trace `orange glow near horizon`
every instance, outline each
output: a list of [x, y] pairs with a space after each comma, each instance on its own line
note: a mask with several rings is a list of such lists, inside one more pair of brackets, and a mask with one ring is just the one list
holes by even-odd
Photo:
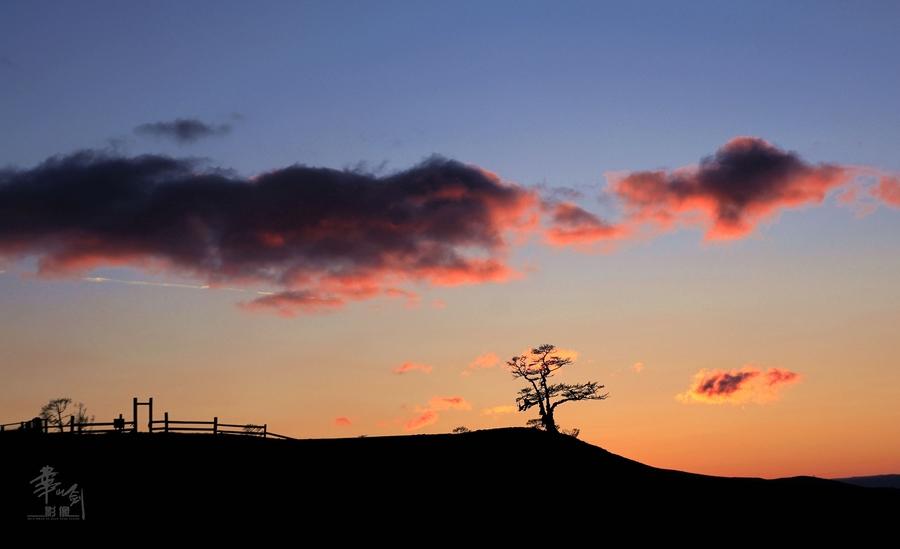
[[[562, 290], [541, 309], [541, 323], [532, 327], [530, 302], [514, 304], [499, 318], [478, 316], [483, 309], [479, 293], [447, 291], [422, 297], [446, 301], [447, 308], [408, 308], [386, 296], [371, 305], [352, 305], [338, 315], [284, 319], [235, 313], [229, 294], [180, 288], [41, 281], [7, 272], [0, 276], [5, 292], [4, 310], [14, 312], [17, 322], [7, 325], [0, 354], [4, 364], [12, 364], [2, 402], [3, 422], [32, 417], [48, 398], [64, 395], [85, 403], [99, 419], [130, 414], [130, 398], [154, 396], [158, 414], [168, 410], [173, 418], [268, 424], [270, 431], [303, 438], [448, 432], [461, 424], [471, 429], [520, 426], [531, 416], [514, 411], [515, 392], [521, 387], [505, 371], [505, 359], [545, 340], [560, 344], [575, 363], [559, 373], [561, 381], [599, 380], [611, 392], [608, 401], [564, 404], [556, 413], [563, 428], [580, 427], [581, 439], [650, 465], [709, 474], [774, 477], [795, 475], [848, 476], [900, 472], [900, 419], [895, 388], [900, 382], [893, 360], [900, 352], [892, 327], [899, 321], [897, 309], [885, 303], [900, 263], [871, 260], [782, 263], [760, 276], [739, 282], [739, 293], [717, 282], [723, 276], [738, 276], [754, 258], [712, 271], [703, 267], [715, 250], [698, 252], [698, 267], [657, 279], [653, 267], [625, 273], [594, 297]], [[698, 372], [741, 372], [727, 368], [736, 356], [753, 357], [759, 383], [778, 377], [784, 387], [776, 399], [762, 394], [727, 406], [686, 405], [675, 398], [693, 383]], [[867, 280], [867, 294], [834, 294], [848, 274]], [[572, 303], [597, 312], [572, 323]], [[785, 386], [787, 372], [800, 372], [803, 381]], [[729, 308], [707, 311], [697, 303], [725, 303]], [[52, 294], [28, 294], [35, 284], [53, 290]], [[534, 278], [522, 291], [541, 293]], [[602, 312], [627, 307], [628, 317]], [[760, 310], [759, 295], [767, 295], [766, 309]], [[54, 345], [48, 346], [43, 333], [53, 333]], [[550, 280], [566, 273], [543, 271]], [[407, 363], [408, 375], [393, 373]], [[823, 302], [818, 295], [838, 296]]]
[[[759, 138], [735, 138], [695, 166], [680, 169], [622, 173], [609, 176], [608, 195], [622, 202], [620, 221], [610, 222], [572, 202], [561, 202], [483, 171], [493, 192], [460, 213], [453, 203], [477, 196], [479, 187], [465, 188], [457, 181], [431, 193], [403, 195], [408, 201], [431, 201], [444, 216], [414, 215], [391, 237], [417, 235], [424, 224], [435, 230], [391, 246], [356, 249], [359, 235], [397, 223], [374, 212], [364, 225], [341, 215], [315, 227], [326, 244], [339, 243], [324, 260], [291, 231], [266, 230], [249, 232], [254, 260], [220, 270], [221, 248], [181, 264], [168, 239], [149, 239], [136, 249], [86, 239], [50, 246], [25, 223], [22, 240], [3, 242], [0, 270], [0, 362], [5, 370], [0, 400], [1, 422], [31, 418], [49, 398], [69, 396], [103, 420], [129, 411], [130, 397], [154, 397], [159, 409], [178, 419], [267, 424], [272, 432], [303, 438], [436, 433], [523, 425], [535, 415], [518, 413], [514, 400], [521, 387], [507, 372], [506, 360], [548, 342], [575, 363], [557, 372], [559, 382], [599, 381], [611, 397], [605, 401], [567, 403], [556, 411], [560, 426], [580, 429], [581, 439], [653, 466], [726, 476], [851, 476], [900, 472], [900, 342], [895, 333], [900, 320], [900, 263], [894, 226], [900, 188], [897, 177], [847, 166], [809, 163]], [[844, 192], [835, 210], [867, 202], [865, 220], [839, 217], [826, 206], [831, 191]], [[747, 171], [737, 189], [721, 174], [744, 164], [766, 164]], [[473, 214], [478, 218], [452, 246], [442, 240]], [[823, 205], [808, 216], [781, 216], [783, 210]], [[617, 247], [612, 255], [583, 254], [595, 243]], [[698, 228], [705, 240], [730, 240], [715, 246], [698, 244]], [[47, 231], [58, 230], [49, 214]]]

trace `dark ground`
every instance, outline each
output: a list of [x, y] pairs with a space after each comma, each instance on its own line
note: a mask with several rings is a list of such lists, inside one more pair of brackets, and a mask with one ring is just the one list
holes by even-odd
[[554, 436], [534, 429], [510, 428], [459, 434], [286, 441], [235, 436], [126, 433], [103, 435], [0, 433], [3, 469], [0, 479], [0, 522], [17, 521], [43, 512], [43, 501], [34, 495], [32, 481], [46, 464], [54, 467], [63, 490], [75, 483], [83, 490], [85, 518], [89, 521], [122, 521], [147, 524], [200, 519], [237, 527], [252, 520], [289, 521], [296, 527], [314, 528], [337, 518], [344, 524], [411, 524], [450, 528], [489, 522], [524, 526], [544, 523], [609, 525], [611, 521], [640, 522], [647, 528], [673, 520], [686, 520], [697, 526], [734, 523], [738, 529], [749, 520], [781, 525], [804, 523], [814, 527], [852, 526], [867, 530], [894, 529], [900, 513], [900, 489], [869, 488], [809, 477], [770, 480], [705, 476], [648, 467], [567, 436]]

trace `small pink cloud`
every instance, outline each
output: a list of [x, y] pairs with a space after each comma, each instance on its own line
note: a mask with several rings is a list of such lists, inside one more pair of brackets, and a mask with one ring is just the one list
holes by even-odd
[[633, 364], [632, 369], [635, 373], [639, 374], [644, 370], [645, 366], [643, 362], [637, 362]]
[[[556, 348], [549, 356], [565, 360], [569, 360], [572, 363], [576, 362], [581, 354], [577, 351], [572, 349], [560, 348]], [[525, 348], [518, 356], [524, 357], [529, 364], [529, 367], [536, 366], [540, 357], [540, 356], [533, 353], [531, 348]]]
[[854, 213], [857, 218], [862, 218], [867, 216], [874, 212], [878, 207], [878, 201], [873, 199], [874, 190], [865, 195], [863, 186], [857, 179], [844, 186], [838, 195], [836, 200], [839, 205], [849, 208]]
[[516, 406], [512, 405], [498, 405], [492, 407], [486, 408], [482, 410], [481, 414], [487, 416], [493, 416], [511, 414], [516, 412], [517, 410]]
[[393, 373], [400, 375], [411, 372], [419, 371], [423, 373], [432, 373], [433, 367], [429, 365], [420, 363], [410, 362], [408, 361], [392, 369]]
[[239, 307], [249, 312], [265, 311], [274, 312], [280, 316], [288, 318], [302, 314], [306, 314], [327, 312], [339, 309], [345, 305], [345, 299], [331, 295], [320, 295], [304, 290], [297, 290], [293, 291], [285, 291], [262, 296], [250, 301], [240, 302]]
[[438, 413], [432, 410], [424, 409], [417, 416], [405, 422], [404, 427], [405, 431], [413, 431], [435, 423], [438, 419]]
[[555, 204], [544, 206], [550, 211], [551, 225], [544, 234], [545, 242], [553, 246], [586, 245], [605, 240], [614, 240], [623, 238], [627, 232], [623, 227], [612, 224], [570, 202], [560, 202]]
[[877, 186], [873, 188], [871, 194], [885, 203], [896, 208], [900, 208], [900, 177], [882, 176]]
[[421, 299], [419, 295], [413, 292], [393, 287], [384, 290], [384, 294], [388, 297], [393, 298], [401, 298], [406, 300], [405, 303], [406, 308], [411, 309], [416, 308], [420, 305]]
[[799, 380], [799, 374], [791, 371], [775, 368], [771, 368], [766, 372], [765, 379], [768, 386], [772, 386], [783, 383], [791, 383]]
[[334, 424], [339, 427], [347, 427], [352, 425], [352, 424], [351, 420], [347, 417], [343, 416], [341, 416], [334, 419]]
[[482, 369], [496, 367], [499, 363], [499, 358], [494, 352], [488, 352], [477, 357], [470, 363], [469, 367], [473, 369]]
[[463, 397], [455, 396], [450, 397], [434, 397], [429, 400], [429, 409], [439, 411], [452, 409], [459, 410], [470, 410], [471, 406]]
[[404, 429], [407, 431], [413, 431], [432, 424], [438, 421], [439, 417], [439, 412], [449, 410], [471, 410], [471, 404], [462, 397], [458, 396], [435, 396], [430, 399], [426, 407], [416, 407], [416, 415], [404, 423]]
[[500, 359], [496, 353], [491, 352], [487, 352], [476, 357], [467, 367], [463, 372], [464, 377], [470, 375], [474, 372], [480, 370], [494, 368], [500, 364]]
[[721, 403], [740, 404], [750, 402], [761, 404], [776, 400], [781, 389], [800, 380], [799, 373], [777, 368], [769, 368], [766, 372], [750, 364], [739, 369], [725, 370], [700, 370], [694, 377], [694, 382], [688, 390], [675, 397], [682, 402], [690, 403], [723, 404]]

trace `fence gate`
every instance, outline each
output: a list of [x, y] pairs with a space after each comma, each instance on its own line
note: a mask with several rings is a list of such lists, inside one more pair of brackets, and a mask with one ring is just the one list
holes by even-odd
[[145, 402], [139, 402], [137, 397], [133, 397], [133, 432], [138, 432], [138, 406], [148, 406], [148, 432], [153, 432], [153, 398], [151, 397]]

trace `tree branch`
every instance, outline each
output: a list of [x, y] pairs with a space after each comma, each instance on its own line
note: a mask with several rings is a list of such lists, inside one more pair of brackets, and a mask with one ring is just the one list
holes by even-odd
[[600, 393], [600, 391], [606, 387], [596, 382], [588, 382], [576, 384], [558, 384], [553, 386], [554, 394], [561, 394], [563, 398], [549, 406], [551, 411], [561, 404], [567, 402], [585, 400], [602, 400], [608, 397], [608, 393]]

